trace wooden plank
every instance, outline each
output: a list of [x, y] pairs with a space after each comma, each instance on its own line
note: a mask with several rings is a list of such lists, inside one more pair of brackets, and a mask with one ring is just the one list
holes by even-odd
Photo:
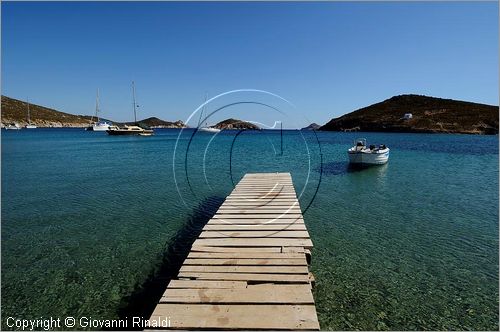
[[296, 192], [292, 189], [289, 190], [285, 189], [281, 190], [261, 189], [257, 189], [255, 188], [250, 190], [248, 189], [235, 189], [231, 194], [231, 196], [244, 195], [252, 195], [259, 194], [264, 195], [268, 194], [277, 195], [282, 195], [295, 196]]
[[218, 238], [216, 239], [197, 239], [194, 244], [198, 246], [218, 246], [241, 247], [268, 247], [266, 246], [274, 247], [279, 246], [283, 247], [290, 246], [295, 247], [300, 246], [308, 249], [313, 247], [312, 241], [310, 239], [292, 238]]
[[266, 207], [275, 209], [278, 208], [299, 207], [299, 203], [291, 201], [282, 202], [264, 201], [257, 202], [237, 201], [225, 201], [221, 207], [226, 208], [249, 209]]
[[[305, 259], [305, 254], [301, 253], [292, 253], [270, 252], [190, 252], [187, 259], [194, 259], [198, 258], [209, 259], [298, 259]], [[183, 263], [187, 264], [188, 260]]]
[[303, 220], [297, 220], [286, 218], [229, 218], [225, 218], [221, 217], [220, 219], [214, 219], [210, 221], [210, 225], [218, 225], [222, 224], [229, 225], [241, 225], [239, 226], [246, 225], [287, 225], [298, 224], [305, 225]]
[[233, 266], [256, 265], [260, 267], [263, 266], [274, 266], [272, 265], [281, 266], [308, 266], [304, 254], [302, 257], [292, 258], [248, 258], [216, 258], [212, 257], [208, 258], [205, 257], [201, 258], [190, 258], [186, 259], [183, 266], [190, 265], [224, 265]]
[[221, 214], [217, 213], [214, 217], [214, 218], [221, 219], [245, 219], [264, 218], [268, 219], [287, 218], [301, 218], [302, 214], [300, 213], [279, 213], [275, 214], [265, 213], [259, 214], [261, 213], [243, 214], [237, 214], [225, 213]]
[[299, 202], [297, 200], [293, 201], [292, 200], [286, 201], [263, 200], [253, 201], [242, 200], [238, 201], [226, 201], [222, 204], [220, 208], [225, 208], [229, 207], [233, 208], [235, 207], [239, 208], [242, 206], [251, 205], [249, 206], [265, 207], [269, 207], [273, 208], [281, 206], [289, 206], [296, 207], [300, 208]]
[[291, 184], [284, 184], [280, 183], [276, 184], [277, 183], [269, 184], [265, 183], [261, 184], [254, 183], [250, 184], [239, 184], [233, 188], [233, 192], [234, 190], [243, 189], [247, 189], [251, 190], [256, 189], [261, 189], [263, 188], [268, 189], [279, 192], [279, 191], [286, 190], [291, 190], [295, 191], [293, 185]]
[[286, 247], [282, 247], [281, 250], [282, 253], [305, 253], [307, 249], [304, 249], [304, 247], [298, 247], [288, 246], [284, 246]]
[[238, 219], [230, 218], [226, 219], [223, 218], [219, 219], [213, 219], [206, 225], [236, 225], [243, 226], [248, 225], [252, 226], [259, 225], [278, 225], [282, 226], [291, 225], [304, 225], [304, 221], [299, 219], [295, 219], [281, 218], [277, 219], [275, 218], [259, 219], [255, 218], [245, 219]]
[[224, 223], [225, 224], [208, 224], [202, 229], [205, 231], [250, 231], [254, 230], [275, 231], [292, 230], [297, 231], [306, 230], [305, 224], [301, 223], [281, 224], [277, 224], [273, 223], [260, 225], [236, 225]]
[[207, 246], [193, 245], [191, 249], [192, 252], [226, 252], [233, 253], [256, 252], [268, 252], [279, 253], [283, 250], [281, 246], [271, 247], [221, 247]]
[[250, 199], [265, 200], [286, 199], [297, 199], [297, 196], [288, 194], [265, 194], [257, 193], [253, 194], [251, 193], [248, 193], [244, 194], [236, 194], [227, 196], [228, 199], [241, 199], [252, 200]]
[[192, 278], [207, 280], [231, 280], [236, 281], [259, 282], [291, 283], [309, 283], [309, 276], [305, 274], [276, 274], [268, 273], [231, 273], [203, 272], [179, 271], [179, 277]]
[[298, 200], [296, 196], [294, 196], [290, 195], [286, 197], [277, 195], [275, 195], [268, 197], [263, 196], [258, 194], [259, 197], [253, 197], [257, 195], [253, 195], [249, 194], [249, 195], [227, 196], [225, 200], [225, 202], [256, 202], [260, 203], [271, 202], [297, 202]]
[[261, 230], [253, 231], [248, 230], [246, 231], [204, 231], [200, 234], [199, 238], [224, 238], [228, 237], [235, 238], [258, 238], [262, 237], [283, 238], [309, 238], [308, 231], [294, 231], [290, 230], [274, 231], [259, 231]]
[[307, 265], [293, 266], [285, 265], [287, 266], [257, 265], [253, 265], [249, 266], [245, 265], [183, 265], [180, 270], [181, 273], [186, 272], [230, 273], [250, 273], [269, 274], [267, 273], [276, 274], [303, 274], [308, 275], [309, 271]]
[[319, 325], [316, 312], [314, 305], [277, 305], [247, 304], [243, 305], [235, 304], [172, 304], [162, 303], [157, 306], [150, 319], [154, 321], [168, 318], [170, 323], [170, 328], [181, 329], [199, 329], [200, 327], [204, 329], [243, 330], [259, 329], [264, 330], [319, 330]]
[[220, 207], [219, 211], [244, 210], [256, 211], [269, 210], [269, 213], [276, 213], [280, 211], [285, 211], [297, 213], [301, 213], [301, 209], [298, 203], [290, 202], [262, 202], [258, 203], [254, 202], [226, 202]]
[[282, 203], [278, 205], [274, 204], [269, 204], [264, 203], [259, 205], [247, 206], [243, 206], [236, 204], [225, 203], [219, 208], [218, 212], [227, 211], [227, 210], [231, 211], [237, 211], [241, 210], [245, 211], [244, 213], [248, 213], [248, 211], [262, 211], [269, 210], [270, 213], [275, 213], [279, 211], [293, 211], [296, 213], [300, 213], [301, 209], [298, 203], [287, 202], [289, 203]]
[[270, 288], [268, 284], [267, 287], [248, 288], [236, 289], [167, 289], [161, 298], [160, 303], [228, 303], [237, 304], [254, 303], [277, 304], [315, 304], [309, 285], [274, 285]]
[[233, 191], [244, 190], [250, 191], [257, 190], [257, 191], [261, 190], [277, 192], [291, 191], [295, 192], [293, 185], [279, 184], [274, 184], [270, 185], [266, 184], [258, 184], [255, 183], [251, 184], [240, 184], [233, 188]]
[[300, 208], [295, 207], [291, 206], [285, 207], [271, 207], [263, 206], [265, 207], [253, 208], [242, 208], [222, 207], [217, 211], [217, 215], [228, 214], [239, 214], [243, 215], [250, 214], [275, 214], [278, 216], [282, 214], [300, 214], [301, 212]]
[[216, 281], [194, 280], [171, 280], [168, 285], [168, 289], [199, 289], [203, 288], [218, 289], [247, 288], [247, 283], [243, 281]]
[[241, 206], [287, 206], [294, 205], [299, 206], [299, 204], [298, 200], [263, 200], [259, 200], [251, 201], [244, 199], [240, 200], [226, 200], [223, 204], [222, 206], [226, 207], [227, 205], [240, 207]]

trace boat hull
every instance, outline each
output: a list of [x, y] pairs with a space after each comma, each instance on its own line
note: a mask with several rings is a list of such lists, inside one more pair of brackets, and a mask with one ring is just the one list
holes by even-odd
[[153, 130], [136, 131], [128, 130], [107, 130], [106, 132], [110, 135], [130, 136], [135, 135], [145, 136], [149, 136], [153, 135]]
[[221, 130], [217, 128], [207, 127], [202, 127], [198, 129], [198, 131], [212, 133], [217, 133], [221, 131]]
[[389, 158], [389, 148], [378, 152], [348, 152], [349, 162], [352, 164], [358, 164], [377, 165], [381, 165], [387, 163]]
[[91, 130], [90, 128], [89, 130], [94, 131], [105, 131], [109, 130], [109, 125], [107, 126], [93, 126]]
[[93, 125], [85, 128], [86, 131], [105, 131], [109, 130], [111, 125], [107, 123], [98, 123]]

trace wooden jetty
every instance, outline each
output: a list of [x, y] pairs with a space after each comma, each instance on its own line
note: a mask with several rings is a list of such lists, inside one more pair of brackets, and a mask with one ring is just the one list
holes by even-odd
[[245, 175], [205, 227], [191, 249], [179, 272], [177, 279], [171, 281], [149, 320], [169, 319], [171, 329], [200, 330], [320, 330], [311, 289], [314, 280], [308, 269], [310, 250], [313, 246], [305, 225], [290, 173], [256, 173]]

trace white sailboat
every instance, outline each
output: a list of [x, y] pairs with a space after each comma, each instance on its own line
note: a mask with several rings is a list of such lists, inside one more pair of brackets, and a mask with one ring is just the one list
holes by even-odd
[[[221, 131], [222, 130], [214, 127], [207, 126], [209, 125], [207, 124], [209, 123], [205, 122], [205, 126], [200, 126], [200, 125], [205, 107], [205, 105], [204, 105], [201, 112], [198, 124], [198, 131], [212, 133], [217, 133]], [[205, 104], [207, 100], [207, 94], [205, 94]]]
[[[92, 125], [86, 128], [85, 130], [90, 131], [105, 131], [109, 129], [111, 124], [105, 121], [99, 121], [99, 117], [98, 113], [100, 112], [99, 107], [99, 91], [97, 88], [96, 101], [96, 107], [95, 112], [96, 122]], [[92, 116], [91, 120], [92, 122], [93, 118]]]
[[28, 98], [27, 101], [27, 120], [28, 124], [24, 127], [27, 129], [36, 129], [37, 127], [36, 125], [32, 124], [31, 125], [30, 116], [30, 104]]

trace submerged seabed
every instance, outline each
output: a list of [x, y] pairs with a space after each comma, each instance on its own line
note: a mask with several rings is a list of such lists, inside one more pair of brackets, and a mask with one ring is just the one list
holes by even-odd
[[[498, 330], [498, 136], [350, 133], [320, 133], [288, 131], [284, 133], [282, 146], [279, 132], [223, 132], [217, 136], [185, 131], [178, 140], [179, 130], [158, 130], [155, 137], [114, 137], [72, 129], [37, 129], [2, 133], [2, 325], [9, 316], [21, 318], [80, 316], [111, 319], [149, 311], [164, 282], [155, 277], [155, 273], [174, 276], [191, 240], [245, 172], [291, 171], [314, 246], [312, 269], [316, 277], [315, 300], [322, 329], [453, 329]], [[392, 149], [388, 165], [361, 170], [348, 168], [345, 152], [357, 136], [365, 136], [370, 144], [384, 143]]]

